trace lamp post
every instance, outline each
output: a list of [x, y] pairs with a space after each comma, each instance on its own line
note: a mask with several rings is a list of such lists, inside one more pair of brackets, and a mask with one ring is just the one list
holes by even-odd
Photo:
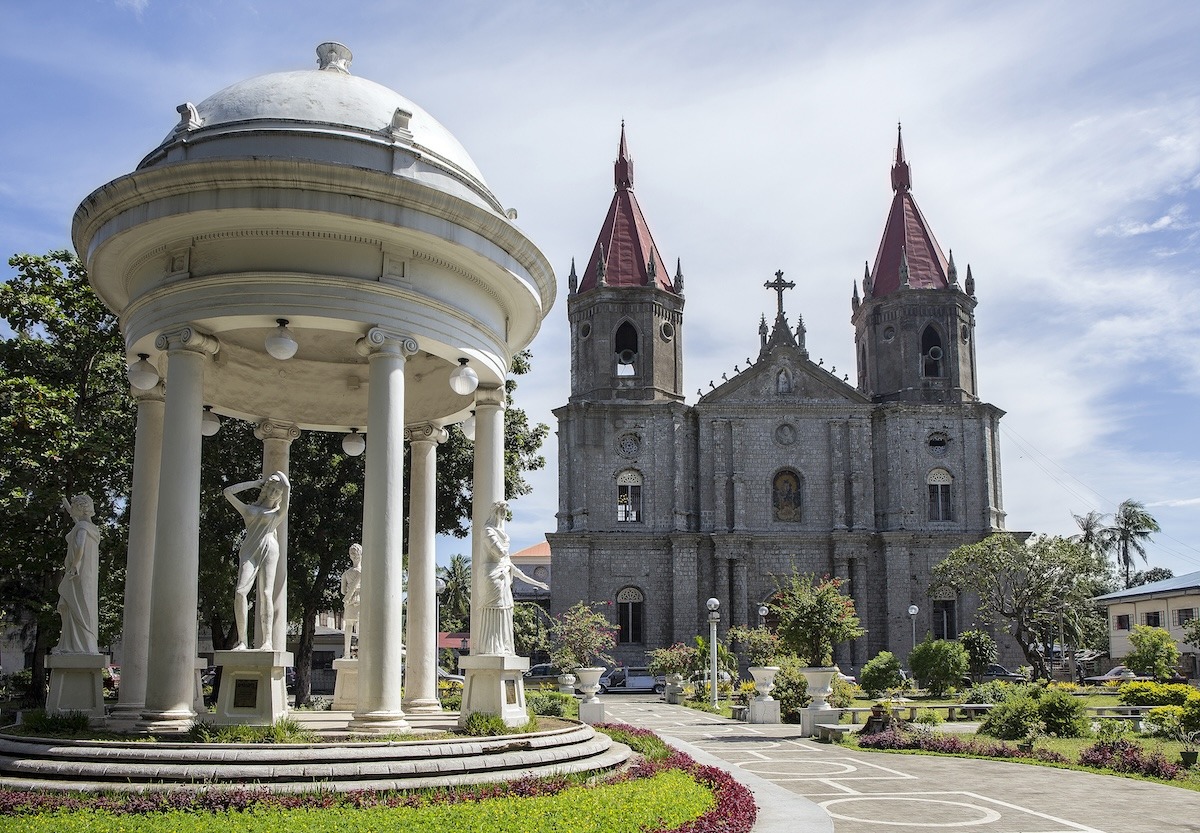
[[759, 606], [758, 610], [758, 614], [760, 618], [760, 627], [765, 627], [765, 622], [766, 618], [769, 613], [769, 609], [765, 604]]
[[915, 622], [916, 616], [919, 612], [918, 605], [912, 604], [908, 608], [908, 613], [910, 616], [912, 628], [912, 646], [914, 650], [916, 646], [916, 626]]
[[717, 646], [717, 626], [720, 620], [719, 610], [720, 602], [716, 597], [708, 599], [706, 605], [708, 610], [710, 659], [710, 685], [711, 705], [715, 711], [718, 707], [717, 675], [718, 671]]

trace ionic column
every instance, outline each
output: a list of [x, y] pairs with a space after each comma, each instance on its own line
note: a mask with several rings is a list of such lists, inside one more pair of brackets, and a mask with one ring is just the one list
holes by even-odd
[[495, 503], [504, 499], [504, 412], [506, 393], [502, 386], [487, 386], [480, 384], [475, 393], [476, 428], [475, 433], [473, 467], [472, 534], [472, 591], [471, 634], [481, 633], [481, 605], [477, 603], [481, 597], [481, 585], [487, 578], [484, 528]]
[[713, 596], [719, 600], [721, 617], [727, 628], [730, 621], [730, 609], [731, 605], [730, 592], [730, 582], [729, 559], [722, 545], [718, 545], [714, 558], [715, 569], [714, 573], [715, 587]]
[[164, 386], [160, 383], [147, 391], [133, 389], [132, 394], [137, 400], [133, 477], [132, 478], [122, 634], [122, 676], [117, 705], [113, 717], [137, 718], [145, 707], [150, 626], [150, 611], [164, 416]]
[[145, 706], [141, 726], [151, 731], [185, 731], [195, 715], [193, 709], [197, 622], [201, 449], [201, 424], [204, 370], [207, 359], [220, 348], [216, 339], [189, 327], [158, 335], [155, 348], [167, 353], [166, 385], [161, 462], [157, 515], [164, 522], [156, 523]]
[[366, 451], [359, 647], [358, 707], [349, 726], [353, 732], [385, 733], [407, 728], [402, 707], [403, 630], [402, 613], [403, 575], [403, 450], [406, 360], [419, 349], [415, 338], [375, 327], [358, 344], [358, 350], [369, 358], [369, 376], [367, 430], [370, 438]]
[[437, 609], [436, 586], [436, 450], [438, 444], [446, 441], [448, 434], [444, 428], [428, 423], [405, 429], [405, 438], [409, 443], [411, 460], [408, 565], [408, 605], [406, 627], [405, 697], [403, 707], [410, 712], [441, 712], [437, 690]]
[[[277, 530], [279, 553], [272, 596], [272, 621], [269, 628], [274, 643], [269, 646], [263, 645], [267, 629], [262, 627], [261, 613], [264, 609], [263, 600], [260, 595], [256, 609], [256, 620], [259, 624], [256, 628], [254, 643], [256, 648], [286, 651], [287, 617], [287, 540], [288, 519], [285, 515]], [[263, 479], [278, 471], [290, 476], [290, 445], [301, 433], [297, 425], [267, 418], [255, 426], [255, 435], [263, 444]]]

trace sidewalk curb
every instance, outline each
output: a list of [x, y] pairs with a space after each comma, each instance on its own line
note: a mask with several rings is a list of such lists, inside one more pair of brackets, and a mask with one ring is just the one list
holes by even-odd
[[667, 743], [689, 755], [701, 764], [722, 769], [753, 792], [757, 809], [757, 818], [752, 833], [795, 833], [798, 829], [808, 833], [834, 833], [832, 818], [813, 801], [790, 791], [662, 731], [656, 731]]

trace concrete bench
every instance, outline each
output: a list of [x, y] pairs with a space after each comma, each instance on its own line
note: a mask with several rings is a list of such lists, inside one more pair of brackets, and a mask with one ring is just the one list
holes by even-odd
[[860, 724], [845, 724], [821, 723], [814, 726], [816, 732], [815, 736], [819, 742], [828, 743], [838, 742], [843, 737], [848, 734], [860, 731], [864, 727]]
[[748, 713], [749, 711], [748, 706], [738, 706], [736, 705], [731, 707], [731, 718], [740, 721], [746, 721], [748, 718]]
[[959, 719], [956, 714], [961, 713], [963, 720], [972, 720], [986, 715], [994, 706], [994, 704], [982, 703], [978, 704], [956, 704], [948, 707], [948, 721], [954, 721]]

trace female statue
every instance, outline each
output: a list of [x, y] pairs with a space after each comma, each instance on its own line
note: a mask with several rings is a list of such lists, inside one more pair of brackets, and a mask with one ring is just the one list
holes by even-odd
[[[257, 614], [261, 650], [273, 650], [274, 584], [280, 550], [277, 531], [286, 516], [290, 495], [290, 483], [284, 473], [277, 471], [266, 479], [259, 479], [230, 486], [224, 490], [224, 496], [242, 516], [246, 526], [246, 533], [239, 552], [239, 566], [234, 603], [234, 611], [238, 637], [234, 650], [245, 650], [248, 643], [247, 624], [250, 592], [257, 580], [259, 607]], [[246, 504], [233, 496], [254, 487], [260, 487], [259, 496], [254, 503]]]
[[60, 597], [57, 608], [62, 624], [60, 640], [53, 650], [54, 654], [98, 654], [98, 547], [100, 535], [98, 528], [91, 520], [95, 510], [92, 499], [86, 493], [72, 497], [69, 503], [64, 499], [62, 504], [76, 525], [66, 534], [67, 550], [64, 566], [64, 576], [58, 588]]
[[343, 624], [345, 637], [344, 656], [347, 658], [351, 657], [351, 647], [352, 635], [358, 635], [358, 626], [361, 597], [361, 566], [362, 546], [358, 543], [353, 543], [348, 550], [352, 564], [343, 574], [341, 580], [341, 591], [343, 598]]
[[473, 648], [473, 653], [498, 655], [515, 655], [515, 646], [513, 626], [514, 602], [511, 588], [514, 577], [543, 590], [549, 590], [549, 586], [526, 575], [509, 558], [509, 537], [504, 528], [508, 505], [502, 501], [494, 504], [493, 511], [485, 526], [485, 563], [487, 581], [482, 584], [482, 615], [480, 621], [481, 631], [478, 650]]

